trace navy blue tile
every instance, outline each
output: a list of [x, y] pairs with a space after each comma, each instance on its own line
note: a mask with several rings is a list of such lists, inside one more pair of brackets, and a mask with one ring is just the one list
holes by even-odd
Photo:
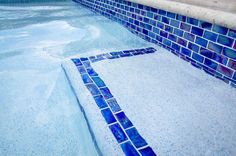
[[121, 143], [121, 147], [126, 156], [139, 156], [138, 152], [136, 150], [130, 142], [128, 142], [130, 141], [126, 142], [122, 144]]
[[193, 42], [195, 38], [195, 35], [185, 32], [184, 34], [184, 38], [188, 40]]
[[184, 16], [177, 14], [176, 17], [177, 20], [181, 21], [186, 22], [186, 16]]
[[225, 36], [219, 35], [217, 42], [226, 46], [231, 47], [233, 43], [233, 39], [229, 38]]
[[169, 18], [162, 16], [162, 22], [167, 23], [165, 24], [169, 24]]
[[94, 82], [90, 79], [90, 78], [88, 74], [84, 74], [80, 76], [82, 77], [82, 79], [84, 83], [85, 84]]
[[88, 58], [80, 58], [81, 61], [88, 61]]
[[200, 27], [210, 30], [211, 30], [212, 26], [212, 24], [207, 22], [201, 21], [200, 23]]
[[100, 88], [100, 90], [106, 100], [107, 99], [114, 97], [113, 96], [110, 91], [107, 87], [103, 88]]
[[128, 119], [124, 112], [119, 112], [121, 113], [117, 113], [116, 116], [123, 128], [125, 129], [133, 126], [132, 122]]
[[227, 34], [228, 28], [222, 27], [223, 26], [214, 25], [212, 30], [215, 32], [225, 35]]
[[223, 47], [217, 44], [210, 42], [209, 41], [208, 47], [209, 49], [215, 52], [220, 54], [222, 51]]
[[142, 156], [156, 156], [155, 152], [151, 149], [153, 148], [147, 147], [145, 148], [144, 148], [138, 151], [140, 152]]
[[96, 103], [100, 109], [108, 107], [108, 106], [104, 99], [102, 95], [97, 95], [99, 96], [94, 96], [94, 99]]
[[207, 46], [207, 40], [204, 39], [197, 36], [195, 43], [197, 43], [197, 44], [202, 46], [205, 47]]
[[192, 58], [197, 61], [203, 63], [204, 58], [200, 55], [196, 53], [193, 53]]
[[177, 39], [177, 43], [179, 43], [181, 45], [186, 47], [187, 43], [187, 41], [181, 38], [179, 38]]
[[175, 50], [179, 52], [180, 50], [180, 46], [179, 45], [174, 43], [175, 42], [172, 42], [172, 46], [171, 47]]
[[209, 31], [205, 31], [204, 34], [204, 36], [203, 37], [210, 40], [214, 42], [216, 42], [217, 36], [218, 35], [214, 33]]
[[87, 71], [90, 76], [98, 76], [98, 74], [92, 69], [94, 68], [87, 68]]
[[214, 62], [208, 59], [205, 59], [205, 60], [204, 64], [211, 68], [215, 70], [217, 69], [217, 64]]
[[146, 142], [138, 132], [136, 129], [137, 128], [132, 127], [134, 128], [127, 129], [126, 132], [132, 142], [135, 146], [137, 148], [139, 148], [147, 145], [147, 144]]
[[230, 79], [233, 75], [233, 70], [230, 69], [221, 65], [218, 65], [217, 70], [218, 71], [223, 74], [229, 77]]
[[82, 64], [80, 60], [78, 59], [71, 59], [74, 63], [76, 66], [81, 66]]
[[167, 38], [168, 34], [167, 32], [161, 30], [160, 33], [161, 36]]
[[191, 56], [191, 51], [183, 47], [181, 49], [181, 53], [188, 56]]
[[223, 54], [228, 57], [234, 59], [236, 59], [236, 50], [233, 50], [225, 47], [224, 49], [223, 47]]
[[172, 41], [176, 42], [177, 38], [178, 37], [172, 34], [169, 34], [168, 39], [172, 40]]
[[112, 132], [114, 136], [118, 142], [119, 143], [126, 141], [128, 139], [124, 132], [118, 123], [117, 123], [113, 125], [110, 125], [109, 127]]
[[198, 26], [199, 20], [193, 18], [187, 17], [187, 23]]
[[164, 28], [164, 24], [160, 22], [157, 22], [157, 27], [163, 29]]
[[204, 48], [201, 48], [200, 53], [204, 56], [211, 59], [223, 64], [226, 64], [227, 62], [227, 58], [224, 57], [220, 55], [208, 50]]
[[109, 108], [107, 108], [102, 110], [101, 111], [101, 112], [103, 116], [107, 123], [108, 124], [110, 124], [116, 122], [116, 120], [111, 111]]
[[164, 10], [159, 9], [159, 14], [162, 15], [166, 15], [168, 13]]
[[196, 52], [200, 51], [199, 50], [199, 46], [191, 42], [188, 43], [188, 48]]
[[86, 86], [90, 92], [93, 96], [97, 95], [101, 94], [100, 93], [96, 85], [94, 84], [87, 84]]
[[170, 25], [165, 25], [164, 30], [171, 33], [173, 32], [173, 27], [168, 26]]
[[121, 109], [116, 100], [117, 99], [112, 98], [114, 99], [109, 99], [107, 102], [111, 109], [114, 113], [117, 112], [121, 111]]
[[196, 27], [194, 27], [193, 25], [192, 30], [191, 32], [196, 35], [201, 36], [203, 35], [203, 29]]
[[181, 29], [186, 31], [190, 31], [191, 27], [191, 26], [185, 23], [181, 23], [180, 27]]
[[105, 87], [105, 83], [103, 81], [100, 77], [92, 77], [92, 78], [96, 85], [100, 88], [101, 87]]

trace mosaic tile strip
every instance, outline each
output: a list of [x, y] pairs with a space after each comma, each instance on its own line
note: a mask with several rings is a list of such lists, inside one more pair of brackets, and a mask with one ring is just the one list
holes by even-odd
[[[165, 48], [184, 60], [190, 62], [193, 66], [203, 70], [207, 73], [228, 83], [235, 87], [236, 84], [235, 71], [236, 61], [236, 30], [229, 29], [224, 27], [189, 17], [170, 12], [123, 0], [73, 0], [89, 8], [93, 11], [97, 12], [111, 19], [120, 23], [133, 33], [148, 41], [159, 45]], [[97, 58], [97, 59], [101, 59], [104, 57], [102, 56]], [[123, 54], [124, 57], [130, 54]], [[113, 58], [118, 57], [114, 55]]]
[[138, 156], [142, 155], [145, 156], [147, 155], [152, 156], [156, 155], [152, 149], [147, 143], [144, 138], [140, 135], [138, 131], [133, 124], [120, 107], [117, 101], [114, 96], [105, 83], [101, 78], [98, 73], [95, 72], [91, 65], [93, 63], [104, 60], [110, 59], [114, 59], [133, 56], [148, 54], [153, 53], [156, 51], [154, 48], [150, 47], [149, 48], [141, 49], [130, 50], [115, 52], [108, 53], [100, 55], [93, 56], [86, 58], [71, 59], [76, 66], [80, 74], [84, 84], [87, 88], [93, 97], [95, 102], [100, 110], [102, 115], [110, 130], [114, 136], [124, 153], [128, 156]]

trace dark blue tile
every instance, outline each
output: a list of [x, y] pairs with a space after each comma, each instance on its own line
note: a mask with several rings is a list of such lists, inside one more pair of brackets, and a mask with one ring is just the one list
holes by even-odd
[[197, 43], [197, 44], [202, 46], [205, 47], [207, 46], [207, 43], [208, 41], [204, 39], [197, 36], [195, 43]]
[[165, 25], [164, 30], [171, 33], [173, 32], [173, 27], [168, 26], [170, 25]]
[[192, 30], [191, 32], [196, 35], [201, 36], [203, 35], [203, 29], [196, 27], [194, 27], [193, 25]]
[[111, 111], [109, 108], [107, 108], [102, 110], [101, 111], [101, 112], [103, 116], [107, 123], [108, 124], [110, 124], [116, 122], [116, 120]]
[[171, 47], [175, 50], [179, 52], [180, 50], [180, 46], [179, 45], [172, 42], [172, 46]]
[[88, 58], [80, 58], [81, 61], [88, 61]]
[[228, 57], [234, 59], [236, 59], [236, 50], [233, 50], [225, 47], [224, 49], [223, 47], [223, 54]]
[[191, 27], [191, 26], [185, 23], [181, 23], [180, 27], [181, 29], [186, 31], [190, 31]]
[[191, 51], [183, 47], [181, 49], [181, 53], [188, 56], [191, 56]]
[[210, 42], [209, 41], [208, 47], [209, 49], [219, 54], [222, 52], [223, 47], [217, 44]]
[[199, 50], [199, 46], [191, 42], [188, 43], [188, 48], [196, 52], [200, 51]]
[[164, 28], [164, 24], [160, 22], [157, 22], [157, 27], [163, 29]]
[[80, 60], [78, 59], [71, 59], [76, 66], [81, 66], [82, 64]]
[[187, 23], [198, 26], [199, 20], [193, 18], [187, 17]]
[[130, 141], [126, 142], [122, 144], [121, 143], [121, 147], [126, 156], [139, 156], [138, 152], [136, 150], [130, 142], [128, 142]]
[[227, 58], [224, 57], [220, 55], [208, 50], [204, 48], [201, 48], [200, 51], [201, 54], [206, 57], [216, 61], [220, 63], [225, 64], [227, 63]]
[[193, 53], [192, 58], [197, 61], [203, 63], [204, 58], [200, 55], [196, 53]]
[[204, 36], [203, 37], [210, 40], [214, 42], [216, 42], [217, 36], [218, 35], [209, 31], [205, 31], [204, 34]]
[[86, 86], [90, 92], [93, 96], [97, 95], [101, 94], [100, 93], [96, 85], [94, 84], [87, 84]]
[[105, 87], [105, 83], [103, 81], [100, 77], [92, 77], [92, 78], [96, 85], [100, 88], [101, 87]]
[[235, 38], [236, 38], [236, 30], [229, 29], [228, 37], [229, 36]]
[[125, 129], [133, 126], [132, 122], [128, 119], [124, 112], [119, 112], [121, 113], [117, 113], [116, 116], [123, 128]]
[[123, 54], [123, 52], [111, 52], [110, 54], [113, 56], [117, 56]]
[[137, 148], [139, 148], [147, 145], [147, 144], [146, 142], [138, 132], [136, 129], [137, 128], [132, 127], [134, 128], [127, 129], [126, 132], [132, 142], [135, 146]]
[[188, 40], [193, 42], [195, 38], [195, 35], [185, 32], [184, 34], [184, 38]]
[[84, 74], [87, 73], [87, 72], [83, 66], [77, 66], [77, 68], [80, 73], [80, 74]]
[[232, 60], [230, 59], [228, 63], [228, 67], [232, 68], [232, 69], [236, 70], [236, 60]]
[[138, 151], [140, 152], [142, 156], [156, 156], [155, 152], [151, 149], [153, 148], [147, 147], [145, 148], [144, 148]]
[[176, 19], [180, 21], [186, 22], [186, 16], [184, 16], [177, 14]]
[[212, 24], [207, 22], [201, 21], [200, 23], [200, 27], [206, 29], [211, 30], [212, 26]]
[[214, 62], [208, 59], [205, 59], [205, 60], [204, 64], [211, 68], [215, 70], [217, 69], [217, 64]]
[[167, 12], [167, 17], [174, 18], [175, 19], [176, 18], [176, 14], [175, 13]]
[[87, 68], [87, 71], [90, 76], [98, 76], [98, 74], [92, 69], [94, 68]]
[[168, 39], [172, 40], [172, 41], [176, 42], [177, 38], [178, 37], [172, 34], [169, 34]]
[[165, 24], [169, 24], [169, 18], [162, 16], [162, 22], [167, 23]]
[[236, 79], [236, 73], [235, 71], [233, 78], [235, 81]]
[[111, 109], [114, 113], [117, 112], [121, 111], [121, 109], [116, 100], [117, 99], [112, 98], [114, 99], [109, 99], [107, 102]]
[[221, 65], [218, 65], [217, 70], [218, 71], [223, 74], [229, 77], [230, 79], [233, 75], [233, 70], [230, 69]]
[[231, 47], [233, 43], [233, 39], [229, 38], [225, 36], [219, 35], [217, 42], [226, 46]]
[[212, 30], [215, 32], [219, 33], [223, 35], [226, 35], [228, 31], [228, 28], [216, 25], [214, 25]]
[[168, 13], [164, 10], [159, 9], [159, 14], [162, 15], [166, 15]]
[[95, 96], [94, 99], [96, 103], [100, 109], [108, 107], [108, 106], [104, 99], [102, 95], [97, 95], [99, 96]]
[[167, 32], [161, 30], [160, 33], [161, 36], [167, 38], [168, 34]]
[[88, 74], [85, 74], [81, 75], [81, 76], [84, 83], [85, 84], [89, 83], [93, 83], [93, 82], [90, 78]]
[[177, 43], [178, 43], [183, 46], [186, 47], [187, 43], [187, 41], [181, 38], [178, 38]]
[[117, 123], [113, 125], [110, 125], [109, 127], [112, 132], [114, 136], [118, 142], [119, 143], [126, 141], [128, 139], [124, 132], [118, 123]]
[[100, 88], [101, 93], [102, 93], [106, 100], [107, 99], [114, 97], [113, 96], [110, 91], [107, 87], [103, 88]]

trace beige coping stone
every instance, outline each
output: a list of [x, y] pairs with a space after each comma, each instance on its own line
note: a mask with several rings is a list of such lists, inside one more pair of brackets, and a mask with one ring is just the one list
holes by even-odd
[[[190, 1], [182, 0], [177, 0], [173, 1], [167, 0], [128, 0], [128, 1], [137, 3], [145, 5], [159, 9], [162, 9], [171, 12], [176, 13], [190, 17], [198, 19], [223, 26], [229, 28], [236, 30], [236, 12], [234, 6], [236, 7], [236, 4], [234, 0], [229, 0], [225, 1], [226, 5], [223, 7], [221, 2], [218, 5], [218, 7], [215, 7], [212, 2], [212, 6], [214, 6], [214, 8], [210, 8], [211, 3], [207, 3], [204, 5], [202, 5], [206, 2], [203, 0], [199, 0], [198, 2], [190, 4], [191, 3]], [[227, 11], [221, 11], [224, 7]], [[175, 2], [177, 1], [182, 1], [180, 2]]]

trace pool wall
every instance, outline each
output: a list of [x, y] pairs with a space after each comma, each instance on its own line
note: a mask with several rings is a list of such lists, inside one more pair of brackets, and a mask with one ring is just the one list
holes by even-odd
[[205, 71], [207, 73], [220, 79], [236, 88], [236, 30], [231, 29], [218, 25], [203, 21], [193, 18], [160, 9], [153, 8], [148, 6], [132, 2], [121, 0], [72, 0], [83, 5], [109, 18], [118, 22], [123, 25], [131, 31], [147, 41], [157, 44], [167, 49], [184, 60], [189, 62], [194, 66]]

